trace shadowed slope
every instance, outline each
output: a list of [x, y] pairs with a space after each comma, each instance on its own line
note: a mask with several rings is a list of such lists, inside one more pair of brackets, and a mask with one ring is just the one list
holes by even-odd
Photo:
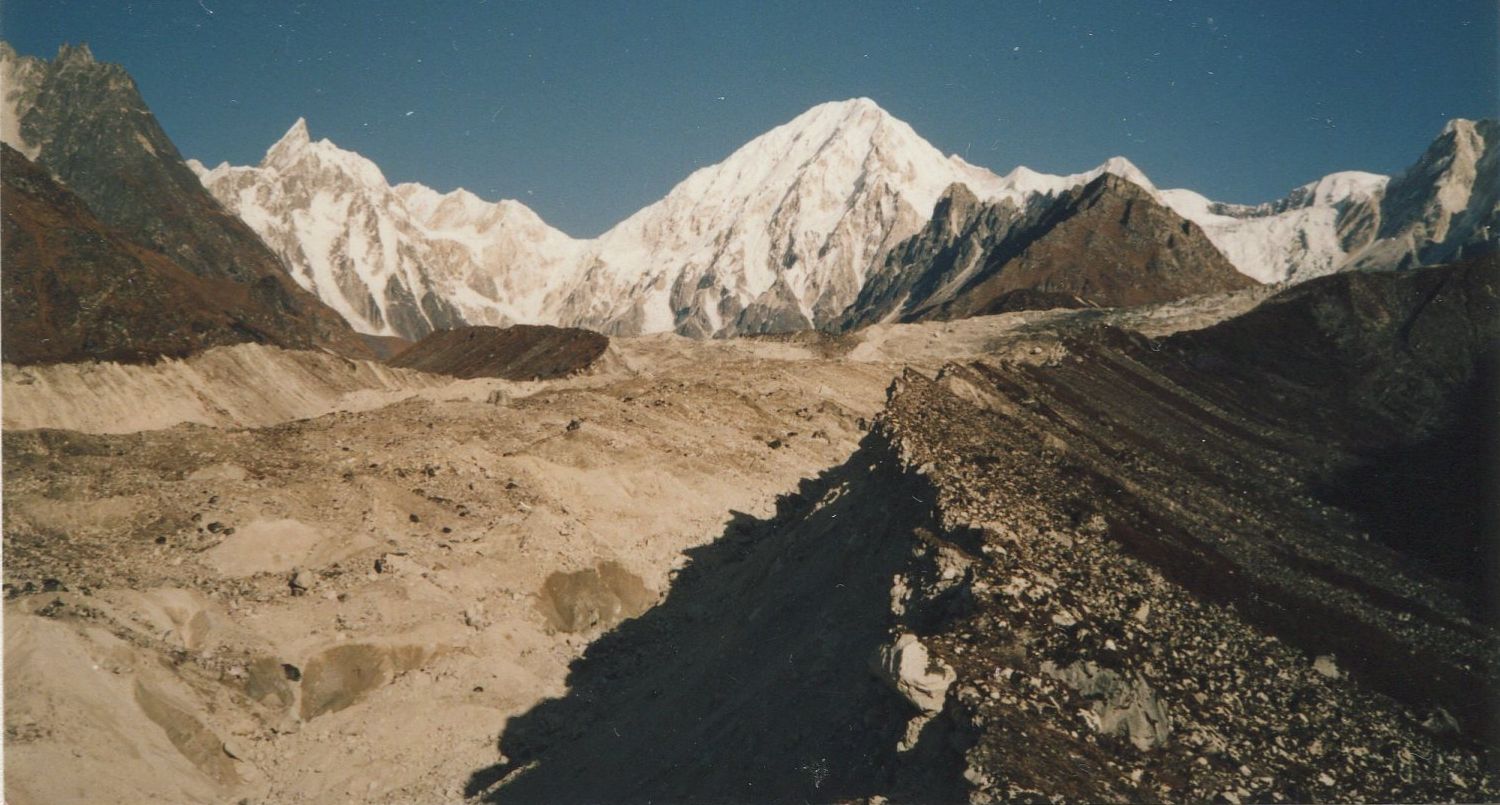
[[[508, 722], [500, 745], [506, 761], [471, 777], [468, 791], [498, 802], [835, 801], [870, 795], [915, 783], [930, 801], [961, 800], [960, 769], [935, 758], [917, 768], [923, 779], [911, 781], [895, 749], [911, 709], [867, 670], [896, 620], [891, 611], [890, 578], [909, 562], [920, 530], [932, 527], [930, 504], [909, 494], [893, 455], [872, 437], [846, 462], [781, 499], [777, 517], [763, 522], [736, 514], [718, 541], [688, 552], [693, 560], [678, 576], [664, 603], [600, 638], [572, 668], [569, 694]], [[940, 755], [945, 741], [934, 735], [929, 746]]]

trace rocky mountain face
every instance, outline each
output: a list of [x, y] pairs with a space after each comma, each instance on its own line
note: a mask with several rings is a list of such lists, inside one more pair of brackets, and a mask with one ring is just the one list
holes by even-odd
[[[732, 800], [752, 790], [757, 801], [1162, 801], [1487, 800], [1500, 790], [1486, 763], [1497, 677], [1487, 658], [1497, 634], [1483, 590], [1428, 558], [1434, 538], [1480, 566], [1488, 559], [1482, 520], [1442, 536], [1419, 522], [1399, 541], [1339, 493], [1384, 448], [1404, 449], [1458, 423], [1499, 324], [1500, 262], [1316, 279], [1221, 327], [1155, 340], [1109, 327], [1066, 331], [1048, 348], [950, 364], [932, 377], [909, 369], [891, 384], [887, 405], [854, 455], [783, 496], [773, 517], [739, 520], [681, 570], [664, 602], [595, 642], [571, 669], [567, 693], [506, 722], [498, 763], [475, 773], [466, 792], [499, 802]], [[1391, 405], [1377, 385], [1398, 378], [1420, 386], [1426, 411]], [[1487, 452], [1499, 418], [1489, 397], [1487, 422], [1450, 459]], [[1395, 505], [1424, 508], [1423, 490], [1407, 489]], [[1329, 397], [1329, 376], [1345, 390]]]
[[1500, 120], [1452, 120], [1417, 163], [1391, 182], [1380, 204], [1380, 218], [1376, 241], [1354, 262], [1357, 267], [1433, 265], [1500, 249]]
[[285, 262], [298, 283], [324, 300], [362, 333], [419, 339], [430, 332], [469, 324], [503, 324], [544, 319], [548, 293], [568, 277], [566, 266], [577, 248], [572, 241], [517, 202], [486, 203], [462, 189], [445, 195], [416, 184], [391, 187], [375, 164], [326, 140], [312, 141], [304, 120], [298, 120], [256, 167], [219, 166], [211, 170], [190, 162], [205, 187], [228, 209], [246, 221]]
[[162, 254], [143, 246], [98, 220], [86, 204], [42, 169], [8, 145], [0, 144], [0, 218], [5, 249], [0, 299], [4, 299], [0, 353], [7, 364], [22, 365], [100, 360], [134, 363], [161, 357], [182, 357], [209, 347], [245, 342], [294, 345], [283, 338], [281, 323], [254, 294], [255, 287], [220, 277], [199, 277]]
[[1237, 271], [1214, 247], [1198, 228], [1158, 202], [1151, 191], [1114, 173], [1108, 173], [1056, 196], [1034, 197], [1024, 209], [1007, 200], [985, 204], [960, 184], [950, 187], [936, 206], [932, 220], [918, 235], [894, 248], [840, 323], [848, 329], [885, 320], [914, 321], [935, 318], [958, 318], [1040, 307], [1117, 307], [1170, 301], [1190, 295], [1248, 288], [1255, 282]]
[[96, 62], [86, 46], [63, 48], [52, 62], [19, 57], [8, 45], [0, 48], [0, 73], [6, 80], [3, 116], [10, 121], [3, 130], [6, 142], [47, 171], [86, 204], [99, 221], [196, 276], [210, 280], [226, 279], [245, 286], [248, 303], [261, 309], [257, 317], [265, 326], [261, 333], [274, 342], [306, 348], [327, 347], [353, 355], [367, 355], [366, 348], [336, 313], [291, 282], [278, 260], [240, 219], [226, 212], [203, 188], [145, 105], [129, 75], [117, 65]]

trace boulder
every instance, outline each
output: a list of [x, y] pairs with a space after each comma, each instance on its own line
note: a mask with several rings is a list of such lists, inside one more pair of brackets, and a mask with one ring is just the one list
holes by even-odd
[[1162, 746], [1168, 741], [1172, 728], [1171, 720], [1165, 705], [1155, 691], [1137, 674], [1128, 679], [1115, 671], [1100, 668], [1094, 662], [1076, 662], [1062, 669], [1050, 662], [1044, 662], [1041, 667], [1042, 673], [1060, 681], [1094, 702], [1090, 710], [1093, 716], [1091, 723], [1100, 734], [1126, 737], [1139, 749], [1144, 751]]
[[901, 634], [894, 643], [881, 649], [878, 657], [876, 671], [879, 676], [891, 685], [922, 713], [932, 715], [942, 710], [948, 688], [956, 679], [955, 671], [940, 659], [930, 657], [926, 648], [913, 634]]

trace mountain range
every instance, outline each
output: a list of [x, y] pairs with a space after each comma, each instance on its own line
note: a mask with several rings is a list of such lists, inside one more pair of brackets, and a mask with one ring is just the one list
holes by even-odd
[[[1009, 228], [1049, 218], [1046, 210], [1104, 174], [1120, 178], [1109, 189], [1147, 199], [1160, 212], [1162, 231], [1182, 229], [1178, 216], [1193, 225], [1189, 241], [1205, 241], [1244, 277], [1259, 282], [1296, 282], [1349, 268], [1405, 267], [1438, 263], [1496, 243], [1497, 199], [1492, 169], [1500, 136], [1493, 121], [1453, 120], [1417, 163], [1397, 179], [1361, 172], [1333, 173], [1259, 207], [1219, 203], [1185, 189], [1161, 190], [1122, 156], [1082, 173], [1056, 177], [1019, 167], [1003, 177], [940, 152], [873, 102], [863, 98], [821, 105], [751, 141], [721, 163], [695, 172], [664, 197], [593, 240], [572, 240], [514, 200], [490, 204], [461, 189], [445, 195], [417, 184], [388, 185], [374, 164], [325, 140], [311, 141], [300, 119], [256, 167], [195, 167], [206, 186], [228, 208], [241, 214], [292, 266], [295, 275], [364, 331], [418, 337], [427, 329], [413, 319], [389, 322], [381, 309], [407, 294], [388, 286], [431, 289], [470, 323], [536, 322], [586, 327], [618, 335], [670, 331], [698, 337], [837, 326], [879, 319], [858, 302], [892, 280], [887, 255], [918, 246], [909, 240], [930, 227], [939, 197], [956, 184], [981, 203], [1010, 206], [989, 211]], [[432, 328], [447, 326], [448, 312], [435, 305], [424, 316]], [[1198, 293], [1243, 285], [1196, 281]], [[1174, 297], [1137, 294], [1134, 303]]]
[[[623, 335], [671, 331], [697, 337], [853, 327], [891, 319], [945, 318], [1029, 307], [1141, 304], [1265, 283], [1299, 281], [1346, 269], [1398, 268], [1438, 263], [1496, 247], [1500, 209], [1495, 163], [1500, 133], [1494, 121], [1452, 120], [1413, 167], [1395, 179], [1357, 171], [1331, 174], [1259, 207], [1215, 202], [1185, 188], [1161, 190], [1123, 156], [1076, 175], [1055, 176], [1019, 167], [1002, 176], [939, 151], [868, 98], [824, 103], [751, 141], [720, 163], [694, 172], [663, 197], [593, 240], [572, 239], [517, 201], [488, 202], [461, 188], [446, 194], [415, 183], [392, 185], [373, 161], [313, 136], [300, 118], [255, 166], [205, 165], [180, 158], [121, 67], [96, 62], [85, 48], [66, 48], [50, 63], [0, 48], [6, 115], [0, 138], [53, 174], [102, 219], [201, 275], [221, 274], [277, 289], [273, 306], [307, 316], [321, 335], [271, 340], [313, 343], [333, 337], [332, 311], [360, 334], [411, 339], [466, 324], [553, 324]], [[186, 208], [196, 212], [178, 222], [168, 216]]]

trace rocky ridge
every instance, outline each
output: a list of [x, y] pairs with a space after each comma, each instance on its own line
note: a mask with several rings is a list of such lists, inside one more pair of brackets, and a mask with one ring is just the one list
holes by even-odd
[[[1444, 426], [1361, 390], [1330, 401], [1312, 363], [1256, 364], [1237, 335], [1294, 311], [1347, 334], [1337, 358], [1355, 375], [1379, 363], [1358, 360], [1411, 342], [1419, 351], [1387, 371], [1427, 384], [1429, 409], [1451, 422], [1496, 335], [1500, 266], [1492, 262], [1404, 274], [1347, 275], [1316, 280], [1216, 328], [1155, 340], [1108, 328], [1065, 334], [1050, 346], [899, 377], [859, 452], [782, 499], [776, 517], [742, 523], [693, 555], [662, 604], [595, 643], [571, 671], [569, 693], [509, 722], [499, 744], [503, 762], [475, 773], [468, 791], [505, 802], [750, 798], [766, 801], [1112, 801], [1140, 799], [1258, 801], [1489, 799], [1500, 783], [1488, 772], [1495, 621], [1460, 579], [1367, 527], [1361, 508], [1338, 501], [1333, 488], [1378, 445], [1419, 441]], [[1444, 343], [1456, 351], [1448, 368], [1426, 368], [1420, 350]], [[1253, 381], [1282, 407], [1247, 406], [1239, 395]]]

